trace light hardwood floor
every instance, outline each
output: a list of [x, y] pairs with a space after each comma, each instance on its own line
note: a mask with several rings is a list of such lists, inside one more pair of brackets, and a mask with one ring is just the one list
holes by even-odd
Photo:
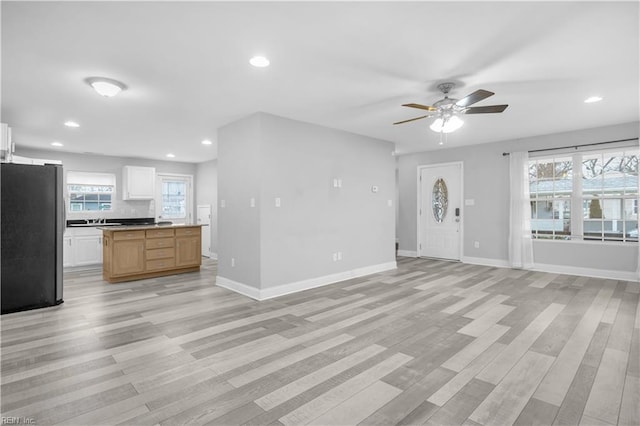
[[382, 425], [405, 424], [463, 425], [554, 424], [565, 425], [640, 424], [640, 320], [638, 283], [494, 268], [423, 259], [399, 258], [398, 269], [274, 299], [258, 302], [214, 285], [217, 263], [206, 260], [200, 272], [119, 284], [104, 283], [100, 270], [66, 272], [65, 276], [65, 303], [58, 307], [1, 316], [2, 423], [19, 421], [39, 425], [153, 425], [157, 424], [272, 425]]

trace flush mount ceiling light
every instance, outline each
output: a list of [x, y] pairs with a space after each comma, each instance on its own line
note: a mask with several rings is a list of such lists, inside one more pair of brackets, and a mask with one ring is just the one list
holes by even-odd
[[60, 147], [65, 146], [62, 143], [55, 141], [51, 143], [51, 145], [56, 147]]
[[90, 77], [85, 80], [98, 94], [107, 97], [111, 97], [115, 96], [122, 91], [126, 89], [126, 85], [116, 80], [111, 79], [102, 77]]
[[592, 96], [584, 100], [584, 103], [593, 103], [598, 102], [603, 100], [603, 98], [598, 96]]
[[249, 62], [252, 66], [262, 68], [267, 67], [270, 65], [270, 61], [265, 57], [261, 56], [255, 56], [251, 58]]
[[210, 140], [203, 140], [201, 143], [204, 145], [212, 145], [212, 141]]
[[77, 128], [81, 126], [76, 122], [74, 121], [66, 121], [64, 124], [65, 126], [73, 128]]

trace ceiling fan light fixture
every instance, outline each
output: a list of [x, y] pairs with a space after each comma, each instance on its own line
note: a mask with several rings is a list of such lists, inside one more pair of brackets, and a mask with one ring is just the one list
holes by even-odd
[[459, 129], [464, 123], [460, 118], [454, 115], [448, 118], [449, 119], [444, 119], [440, 117], [435, 120], [430, 126], [431, 130], [437, 132], [446, 133], [450, 133], [454, 131]]
[[102, 96], [107, 97], [113, 97], [122, 91], [126, 89], [126, 85], [116, 80], [102, 77], [90, 77], [85, 80], [96, 92]]

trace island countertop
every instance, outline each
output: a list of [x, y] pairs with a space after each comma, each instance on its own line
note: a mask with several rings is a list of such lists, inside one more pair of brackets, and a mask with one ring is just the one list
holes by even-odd
[[204, 225], [198, 224], [179, 224], [161, 225], [156, 224], [152, 225], [123, 225], [101, 226], [95, 227], [104, 231], [124, 231], [138, 230], [161, 229], [172, 229], [192, 227], [201, 227]]

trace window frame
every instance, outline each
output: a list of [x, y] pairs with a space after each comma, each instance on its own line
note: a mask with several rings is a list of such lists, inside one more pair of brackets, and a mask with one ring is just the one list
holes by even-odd
[[[584, 209], [587, 201], [595, 199], [586, 195], [583, 186], [583, 159], [589, 156], [621, 153], [626, 156], [635, 155], [640, 158], [640, 149], [636, 146], [628, 146], [595, 150], [583, 150], [571, 153], [563, 152], [554, 154], [544, 153], [529, 157], [529, 166], [534, 162], [554, 162], [558, 159], [570, 157], [572, 162], [572, 188], [569, 196], [570, 200], [570, 226], [568, 235], [557, 239], [555, 232], [550, 233], [551, 238], [539, 238], [545, 234], [534, 228], [535, 220], [533, 207], [537, 202], [547, 200], [552, 202], [558, 200], [565, 200], [565, 197], [557, 197], [555, 193], [555, 178], [554, 182], [554, 191], [550, 197], [538, 197], [539, 192], [529, 194], [529, 198], [532, 205], [532, 216], [531, 230], [533, 240], [548, 241], [579, 241], [587, 243], [610, 243], [617, 244], [638, 243], [638, 237], [629, 235], [632, 230], [626, 229], [626, 222], [633, 221], [625, 217], [625, 206], [626, 200], [632, 200], [632, 210], [635, 215], [636, 229], [638, 229], [638, 212], [637, 208], [639, 201], [638, 188], [635, 194], [628, 195], [624, 193], [608, 195], [604, 193], [606, 189], [604, 183], [600, 195], [597, 199], [602, 201], [602, 209], [604, 205], [604, 200], [621, 200], [621, 218], [616, 220], [622, 222], [623, 227], [620, 237], [611, 236], [607, 237], [604, 223], [606, 219], [602, 214], [600, 236], [590, 235], [585, 235], [585, 220]], [[530, 177], [529, 184], [530, 191], [533, 183]]]
[[[116, 200], [116, 178], [115, 174], [107, 173], [89, 172], [69, 171], [66, 176], [65, 183], [65, 187], [67, 199], [65, 204], [68, 214], [74, 214], [101, 213], [113, 212]], [[86, 209], [87, 203], [96, 203], [98, 208], [95, 210]], [[76, 200], [71, 197], [75, 194], [82, 195], [82, 200]], [[101, 195], [109, 195], [109, 200], [100, 201]], [[96, 196], [96, 200], [86, 200], [87, 195], [92, 196]], [[101, 209], [101, 204], [108, 204], [110, 209]], [[82, 204], [82, 208], [79, 211], [72, 206]], [[103, 190], [109, 188], [111, 190]]]

